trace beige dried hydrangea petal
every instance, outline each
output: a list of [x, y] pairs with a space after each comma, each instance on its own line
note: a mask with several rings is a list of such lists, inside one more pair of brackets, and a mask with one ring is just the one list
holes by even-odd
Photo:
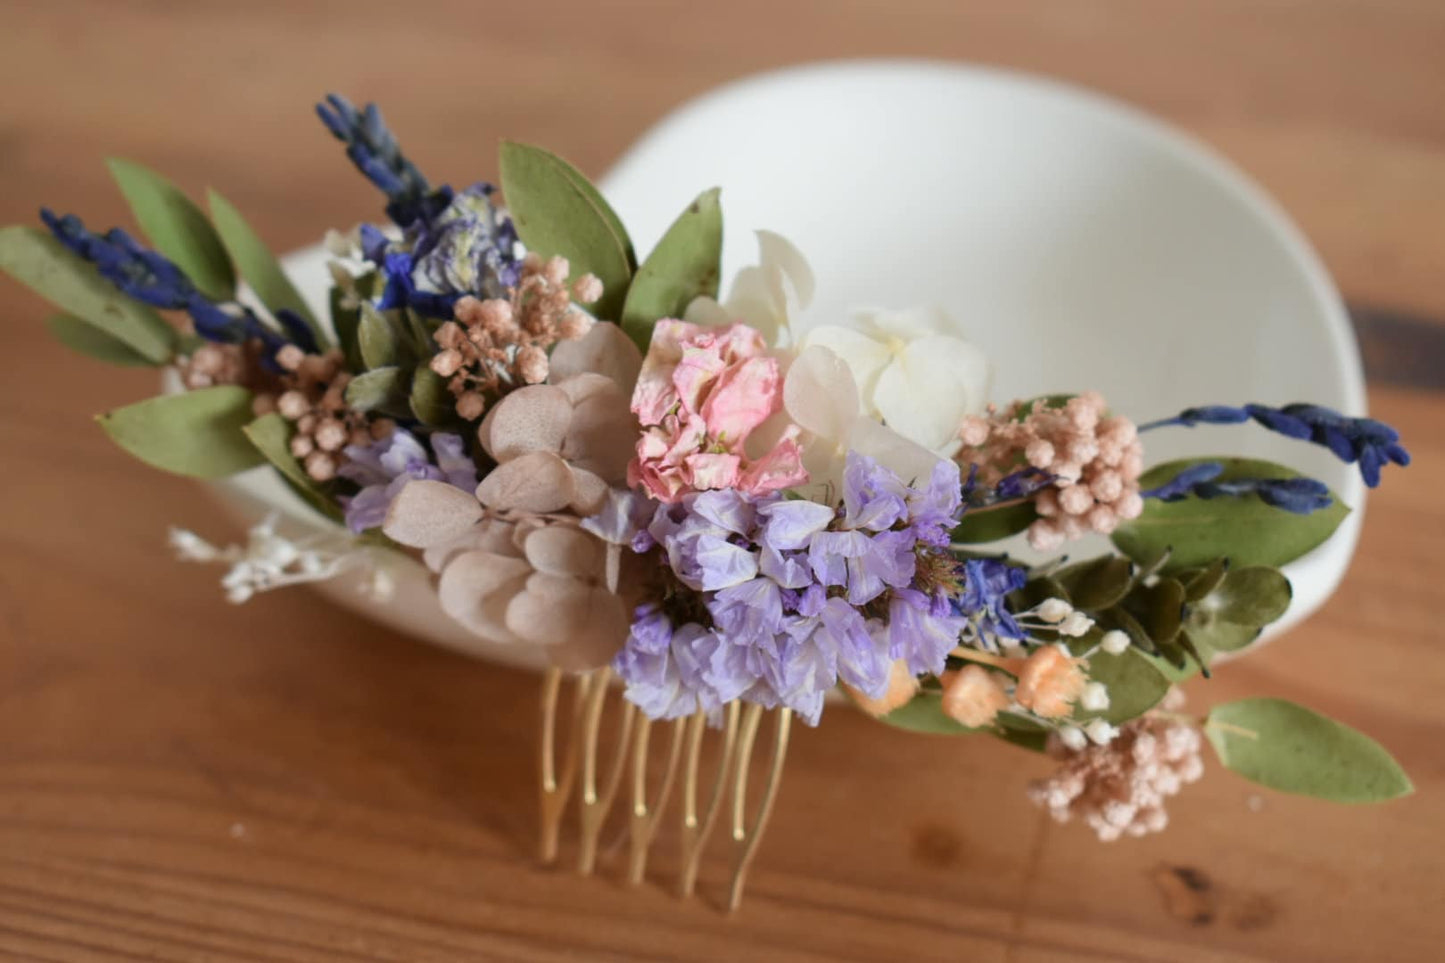
[[522, 640], [545, 647], [554, 664], [571, 672], [604, 666], [624, 644], [628, 630], [627, 613], [621, 599], [605, 590], [565, 576], [536, 573], [527, 579], [525, 590], [515, 596], [507, 607], [506, 622], [509, 629]]
[[600, 579], [603, 559], [603, 544], [594, 535], [569, 525], [554, 525], [533, 532], [525, 539], [524, 550], [528, 561], [539, 573], [595, 580]]
[[642, 362], [642, 355], [635, 343], [614, 323], [598, 322], [582, 339], [561, 342], [554, 349], [550, 358], [549, 382], [555, 384], [565, 378], [586, 372], [602, 375], [616, 383], [629, 396], [635, 386]]
[[591, 394], [576, 404], [561, 450], [562, 456], [576, 468], [584, 469], [600, 476], [610, 485], [622, 486], [625, 482], [628, 464], [635, 452], [635, 445], [640, 432], [636, 418], [630, 410], [630, 399], [609, 381], [607, 388]]
[[539, 451], [556, 453], [560, 450], [572, 416], [572, 402], [560, 388], [549, 385], [529, 385], [509, 393], [489, 411], [478, 430], [478, 439], [489, 455], [499, 462], [504, 463], [529, 452]]
[[523, 557], [522, 551], [513, 540], [515, 527], [512, 522], [491, 518], [484, 518], [481, 522], [452, 540], [427, 547], [423, 553], [423, 561], [432, 572], [439, 573], [455, 556], [468, 551], [485, 551], [500, 555], [517, 558]]
[[569, 507], [573, 513], [581, 517], [587, 517], [600, 511], [605, 503], [609, 487], [608, 483], [597, 475], [584, 469], [574, 467], [572, 471], [574, 483], [574, 497]]
[[445, 613], [479, 636], [499, 642], [514, 643], [520, 639], [508, 627], [506, 614], [509, 605], [526, 587], [528, 578], [533, 572], [531, 565], [523, 559], [508, 557], [482, 551], [472, 551], [459, 554], [444, 568], [438, 583], [438, 598]]
[[440, 481], [414, 480], [405, 485], [389, 507], [382, 528], [388, 537], [399, 543], [410, 547], [427, 548], [453, 541], [473, 528], [482, 516], [482, 507], [474, 494]]
[[501, 464], [484, 478], [476, 490], [476, 496], [482, 504], [493, 510], [544, 513], [561, 511], [573, 501], [576, 491], [572, 470], [561, 457], [550, 452], [533, 451]]

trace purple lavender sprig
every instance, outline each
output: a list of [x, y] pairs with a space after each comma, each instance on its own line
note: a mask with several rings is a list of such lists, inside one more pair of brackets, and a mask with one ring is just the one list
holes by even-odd
[[287, 309], [276, 311], [276, 319], [285, 329], [284, 334], [266, 326], [252, 310], [236, 301], [216, 302], [201, 293], [179, 267], [155, 250], [147, 249], [121, 228], [112, 228], [101, 235], [88, 230], [80, 218], [72, 214], [58, 215], [43, 207], [39, 216], [54, 236], [67, 248], [97, 268], [98, 273], [126, 295], [145, 304], [165, 310], [184, 310], [192, 317], [197, 335], [212, 342], [239, 343], [256, 338], [265, 346], [264, 360], [273, 366], [275, 353], [288, 344], [295, 344], [309, 353], [319, 349], [306, 321]]
[[1399, 432], [1392, 427], [1374, 419], [1349, 417], [1323, 406], [1303, 403], [1291, 403], [1278, 408], [1251, 403], [1240, 407], [1213, 405], [1187, 409], [1175, 416], [1139, 426], [1141, 432], [1169, 426], [1194, 427], [1201, 424], [1237, 424], [1251, 420], [1276, 433], [1326, 447], [1344, 462], [1358, 465], [1363, 479], [1370, 488], [1379, 485], [1381, 469], [1390, 462], [1405, 467], [1410, 463], [1410, 454], [1399, 442]]
[[1328, 507], [1334, 502], [1327, 486], [1315, 479], [1301, 477], [1289, 478], [1242, 478], [1223, 481], [1216, 480], [1225, 470], [1220, 462], [1204, 462], [1185, 469], [1165, 484], [1141, 493], [1142, 497], [1169, 502], [1178, 501], [1191, 496], [1206, 499], [1256, 494], [1268, 505], [1303, 516]]
[[347, 155], [359, 171], [388, 198], [387, 215], [403, 229], [419, 221], [428, 220], [446, 207], [452, 199], [452, 189], [446, 186], [434, 189], [416, 166], [404, 156], [396, 139], [387, 127], [376, 104], [367, 104], [360, 111], [344, 97], [333, 93], [315, 107], [318, 116], [333, 135], [347, 147]]

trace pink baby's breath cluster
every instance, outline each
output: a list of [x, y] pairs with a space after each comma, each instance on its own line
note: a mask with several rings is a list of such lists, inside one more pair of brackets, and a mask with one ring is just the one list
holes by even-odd
[[521, 279], [508, 298], [480, 299], [468, 295], [455, 304], [453, 321], [443, 323], [433, 336], [440, 350], [429, 363], [432, 370], [448, 380], [448, 388], [456, 398], [456, 412], [468, 421], [482, 417], [488, 405], [513, 388], [545, 382], [549, 373], [548, 349], [559, 341], [580, 339], [592, 326], [595, 320], [575, 304], [590, 304], [602, 296], [602, 282], [589, 273], [569, 283], [570, 266], [566, 258], [554, 257], [544, 260], [530, 253], [523, 265]]
[[1050, 738], [1050, 753], [1063, 761], [1057, 773], [1030, 786], [1028, 796], [1061, 823], [1079, 817], [1104, 841], [1162, 831], [1168, 824], [1165, 801], [1202, 776], [1201, 735], [1193, 725], [1167, 717], [1147, 716], [1127, 722], [1107, 745], [1090, 745], [1070, 750], [1058, 736]]
[[964, 445], [957, 458], [966, 465], [979, 465], [979, 480], [989, 485], [1027, 465], [1053, 476], [1055, 482], [1035, 495], [1035, 507], [1039, 517], [1028, 529], [1029, 542], [1037, 549], [1048, 551], [1091, 531], [1108, 535], [1121, 521], [1138, 517], [1143, 507], [1138, 480], [1143, 468], [1142, 446], [1134, 423], [1125, 417], [1108, 415], [1104, 397], [1090, 390], [1056, 406], [1044, 401], [1017, 402], [1001, 411], [991, 407], [987, 415], [966, 418], [959, 433]]
[[287, 345], [276, 353], [276, 363], [282, 369], [275, 392], [258, 392], [253, 399], [253, 409], [258, 416], [275, 410], [294, 426], [289, 448], [312, 479], [323, 482], [335, 477], [337, 470], [346, 460], [343, 449], [352, 445], [364, 445], [389, 434], [394, 425], [389, 419], [370, 420], [366, 414], [351, 408], [345, 400], [345, 390], [353, 376], [344, 369], [344, 360], [340, 351], [334, 349], [323, 354], [307, 354], [295, 345]]

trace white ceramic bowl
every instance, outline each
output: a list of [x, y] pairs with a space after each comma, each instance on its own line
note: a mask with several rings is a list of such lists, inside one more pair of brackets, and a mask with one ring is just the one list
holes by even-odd
[[[755, 259], [754, 229], [767, 228], [789, 236], [807, 255], [817, 275], [817, 296], [804, 321], [841, 317], [855, 306], [939, 303], [997, 363], [996, 401], [1094, 387], [1103, 391], [1114, 409], [1143, 421], [1205, 403], [1316, 401], [1354, 415], [1365, 413], [1362, 366], [1340, 297], [1308, 244], [1269, 196], [1207, 147], [1127, 106], [1070, 86], [1010, 72], [917, 61], [858, 61], [792, 68], [731, 83], [679, 108], [644, 135], [600, 183], [643, 255], [700, 189], [722, 186], [726, 227], [724, 277]], [[1325, 452], [1247, 426], [1166, 431], [1147, 440], [1150, 463], [1188, 455], [1235, 453], [1278, 460], [1325, 481], [1355, 510], [1327, 544], [1287, 567], [1296, 598], [1273, 635], [1317, 609], [1341, 580], [1355, 546], [1365, 492], [1356, 472]], [[508, 662], [528, 662], [528, 654], [471, 638], [439, 612], [424, 569], [400, 563], [397, 603], [378, 607], [346, 580], [320, 587], [338, 603], [429, 641]], [[300, 526], [319, 521], [265, 471], [248, 473], [219, 486], [251, 516], [278, 507]], [[315, 248], [290, 257], [287, 266], [314, 305], [325, 304], [324, 254]], [[1076, 554], [1103, 548], [1101, 540], [1073, 548]]]

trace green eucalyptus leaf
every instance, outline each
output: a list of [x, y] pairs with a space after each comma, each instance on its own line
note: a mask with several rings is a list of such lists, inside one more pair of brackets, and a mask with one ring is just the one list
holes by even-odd
[[1147, 656], [1132, 647], [1117, 655], [1113, 655], [1100, 651], [1089, 657], [1088, 674], [1091, 680], [1103, 683], [1109, 691], [1110, 702], [1107, 710], [1092, 712], [1076, 708], [1074, 718], [1081, 721], [1102, 718], [1114, 725], [1137, 717], [1156, 706], [1167, 693], [1173, 683]]
[[1410, 779], [1382, 746], [1360, 732], [1299, 705], [1281, 699], [1255, 698], [1215, 706], [1205, 722], [1204, 731], [1223, 765], [1247, 779], [1276, 790], [1346, 803], [1378, 802], [1402, 796], [1414, 791]]
[[1113, 606], [1122, 600], [1129, 591], [1133, 582], [1133, 565], [1127, 558], [1109, 555], [1069, 565], [1055, 573], [1055, 578], [1068, 591], [1070, 600], [1075, 607], [1090, 612], [1102, 611]]
[[295, 427], [277, 412], [271, 412], [245, 425], [242, 430], [253, 446], [276, 468], [288, 485], [309, 505], [325, 516], [336, 521], [343, 520], [343, 511], [322, 486], [308, 475], [302, 465], [291, 452], [290, 443]]
[[1023, 531], [1038, 518], [1032, 500], [966, 511], [961, 522], [952, 532], [952, 542], [959, 544], [977, 544], [998, 541]]
[[1097, 623], [1103, 630], [1115, 629], [1125, 632], [1129, 637], [1132, 645], [1150, 653], [1158, 652], [1152, 639], [1138, 620], [1121, 605], [1117, 605], [1098, 614]]
[[264, 460], [242, 431], [253, 418], [251, 392], [236, 386], [219, 386], [170, 395], [161, 396], [110, 411], [96, 419], [112, 440], [142, 461], [169, 472], [203, 478], [223, 477], [258, 465]]
[[1228, 558], [1217, 558], [1205, 568], [1179, 574], [1185, 585], [1187, 602], [1196, 602], [1204, 598], [1214, 591], [1223, 580], [1229, 568]]
[[60, 342], [75, 351], [94, 359], [122, 366], [143, 367], [158, 367], [160, 363], [144, 356], [123, 341], [82, 319], [69, 314], [58, 314], [47, 319], [45, 323], [48, 330]]
[[330, 338], [273, 254], [236, 208], [214, 189], [208, 192], [208, 204], [216, 231], [240, 274], [264, 305], [273, 313], [283, 309], [292, 311], [304, 320], [319, 345], [328, 345]]
[[1197, 646], [1203, 646], [1213, 652], [1225, 652], [1236, 651], [1249, 645], [1258, 638], [1262, 630], [1260, 626], [1234, 623], [1207, 617], [1191, 617], [1185, 629]]
[[430, 368], [427, 362], [423, 362], [416, 367], [412, 379], [409, 402], [411, 410], [419, 421], [429, 426], [445, 425], [456, 421], [455, 398], [447, 387], [448, 381]]
[[1052, 576], [1042, 575], [1031, 579], [1021, 588], [1007, 595], [1010, 612], [1022, 612], [1032, 608], [1051, 598], [1058, 598], [1070, 602], [1070, 597], [1066, 588]]
[[998, 717], [998, 726], [993, 728], [972, 728], [964, 726], [945, 714], [942, 709], [942, 693], [935, 690], [924, 690], [915, 695], [909, 702], [888, 714], [878, 717], [880, 721], [892, 726], [914, 732], [944, 735], [966, 735], [987, 734], [1035, 752], [1043, 752], [1049, 731], [1031, 720], [1002, 713]]
[[401, 356], [400, 341], [396, 328], [387, 316], [367, 302], [362, 302], [360, 306], [360, 318], [357, 337], [361, 358], [366, 368], [375, 369], [398, 365]]
[[394, 366], [384, 366], [367, 371], [355, 376], [348, 382], [345, 392], [345, 400], [348, 406], [359, 411], [378, 411], [393, 413], [409, 411], [409, 386], [402, 370]]
[[203, 211], [167, 179], [142, 165], [119, 158], [107, 160], [107, 165], [125, 197], [137, 222], [156, 249], [177, 265], [201, 292], [214, 300], [231, 300], [235, 296], [236, 276], [225, 246]]
[[544, 257], [559, 255], [568, 259], [573, 278], [592, 272], [604, 285], [603, 297], [589, 308], [594, 315], [605, 320], [618, 320], [627, 296], [628, 284], [637, 265], [632, 244], [619, 218], [598, 191], [577, 169], [552, 153], [533, 146], [505, 141], [500, 149], [500, 173], [504, 197], [520, 239], [528, 250]]
[[1276, 569], [1263, 566], [1251, 566], [1231, 570], [1211, 594], [1196, 605], [1197, 610], [1210, 615], [1219, 620], [1250, 626], [1264, 626], [1280, 618], [1288, 608], [1292, 597], [1292, 588], [1288, 578]]
[[653, 323], [662, 318], [681, 318], [690, 302], [698, 296], [716, 297], [718, 292], [723, 231], [723, 220], [718, 188], [702, 193], [674, 222], [637, 271], [627, 292], [621, 315], [622, 327], [644, 352], [649, 348]]
[[[1207, 499], [1192, 496], [1172, 503], [1149, 499], [1140, 517], [1122, 522], [1111, 538], [1118, 549], [1136, 561], [1170, 547], [1173, 553], [1163, 570], [1168, 573], [1207, 566], [1220, 557], [1228, 558], [1234, 566], [1281, 566], [1309, 552], [1329, 538], [1350, 511], [1333, 492], [1331, 506], [1303, 516], [1270, 506], [1255, 494]], [[1300, 473], [1267, 461], [1237, 458], [1197, 458], [1165, 463], [1145, 473], [1139, 483], [1146, 490], [1168, 482], [1184, 469], [1203, 462], [1216, 461], [1225, 466], [1220, 481], [1247, 477], [1294, 478]]]
[[69, 250], [49, 233], [29, 226], [13, 225], [0, 229], [0, 269], [65, 312], [85, 321], [128, 346], [141, 356], [156, 364], [168, 363], [174, 355], [179, 333], [150, 308], [125, 296], [99, 275], [94, 267]]

